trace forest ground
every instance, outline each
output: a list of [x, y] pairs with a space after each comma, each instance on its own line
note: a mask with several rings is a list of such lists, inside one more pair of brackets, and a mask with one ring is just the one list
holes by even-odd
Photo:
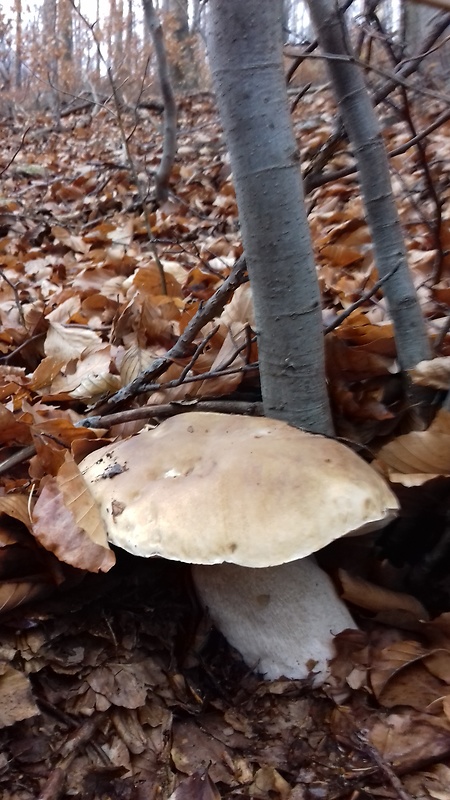
[[[150, 109], [138, 118], [127, 111], [123, 118], [142, 192], [138, 193], [113, 109], [67, 114], [59, 131], [43, 113], [28, 124], [20, 118], [2, 123], [2, 172], [0, 176], [0, 388], [2, 399], [2, 527], [0, 650], [0, 787], [3, 800], [70, 798], [135, 800], [241, 797], [281, 800], [362, 800], [373, 798], [450, 798], [450, 600], [447, 549], [423, 572], [418, 568], [445, 538], [448, 525], [447, 463], [423, 462], [421, 447], [436, 454], [435, 439], [448, 453], [449, 412], [440, 411], [439, 429], [423, 434], [420, 444], [400, 441], [408, 423], [399, 396], [393, 329], [377, 280], [363, 208], [354, 174], [310, 190], [307, 201], [323, 299], [329, 383], [337, 432], [378, 457], [379, 468], [398, 479], [398, 490], [416, 524], [375, 546], [373, 539], [324, 556], [362, 629], [341, 635], [330, 681], [321, 691], [298, 681], [263, 682], [250, 673], [203, 617], [195, 601], [186, 566], [159, 561], [145, 561], [117, 552], [117, 563], [106, 575], [67, 554], [62, 530], [58, 543], [36, 544], [23, 503], [35, 486], [57, 473], [68, 446], [77, 452], [99, 434], [74, 427], [106, 393], [120, 388], [171, 347], [203, 302], [211, 297], [241, 253], [235, 196], [212, 97], [205, 93], [180, 100], [178, 152], [168, 204], [156, 210], [149, 196], [146, 222], [141, 200], [160, 157], [160, 116]], [[412, 147], [392, 158], [394, 182], [411, 265], [427, 323], [445, 377], [424, 380], [442, 392], [448, 383], [449, 340], [446, 334], [450, 229], [448, 123], [427, 137], [426, 164]], [[204, 345], [197, 355], [172, 365], [145, 396], [147, 404], [226, 398], [259, 402], [250, 292], [245, 282], [212, 327], [203, 328]], [[293, 115], [306, 170], [334, 127], [334, 109], [326, 89], [307, 92]], [[388, 149], [403, 148], [411, 133], [393, 114], [384, 120]], [[125, 436], [141, 424], [125, 413], [108, 435]], [[161, 290], [159, 269], [148, 241], [148, 223], [167, 278], [167, 294]], [[327, 169], [344, 170], [352, 160], [343, 144]], [[419, 491], [410, 476], [425, 472], [434, 477]], [[420, 125], [427, 126], [434, 113], [431, 100], [421, 111]]]

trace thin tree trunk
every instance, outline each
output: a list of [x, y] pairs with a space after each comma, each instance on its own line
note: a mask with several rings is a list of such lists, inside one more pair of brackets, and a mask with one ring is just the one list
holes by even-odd
[[169, 180], [176, 153], [176, 145], [177, 107], [170, 79], [162, 28], [154, 8], [152, 0], [142, 0], [146, 24], [152, 38], [155, 50], [159, 80], [164, 108], [164, 134], [163, 151], [159, 167], [156, 176], [156, 200], [161, 203], [168, 199], [169, 187]]
[[47, 64], [48, 74], [48, 79], [50, 87], [50, 96], [53, 116], [56, 128], [60, 128], [60, 121], [61, 101], [59, 93], [59, 69], [58, 48], [56, 39], [58, 14], [57, 13], [57, 0], [44, 0], [42, 8], [42, 28], [43, 52], [47, 54], [48, 60]]
[[72, 13], [73, 7], [69, 0], [60, 0], [59, 4], [58, 23], [58, 40], [60, 55], [60, 80], [65, 90], [73, 89], [75, 85], [76, 76], [74, 72], [73, 51], [74, 53], [73, 32], [73, 20]]
[[263, 400], [266, 415], [285, 420], [310, 430], [330, 433], [332, 429], [325, 378], [320, 297], [301, 184], [298, 153], [291, 126], [284, 81], [282, 51], [282, 0], [210, 0], [208, 42], [211, 65], [226, 141], [230, 154], [245, 252], [253, 293], [257, 330]]
[[22, 0], [15, 0], [16, 29], [15, 42], [15, 85], [16, 89], [21, 88], [22, 84]]
[[391, 185], [388, 161], [378, 121], [369, 96], [360, 67], [348, 58], [353, 56], [343, 15], [338, 12], [332, 0], [309, 0], [310, 13], [324, 54], [339, 56], [336, 60], [330, 59], [327, 64], [342, 118], [356, 158], [367, 219], [371, 231], [375, 260], [380, 277], [391, 275], [383, 286], [394, 325], [398, 357], [402, 370], [413, 368], [419, 361], [432, 357], [426, 334], [425, 325], [408, 265], [403, 237]]

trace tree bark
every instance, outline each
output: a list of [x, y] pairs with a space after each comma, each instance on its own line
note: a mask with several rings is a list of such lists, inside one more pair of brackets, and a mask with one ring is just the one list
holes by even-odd
[[155, 50], [159, 80], [164, 108], [164, 134], [163, 151], [159, 167], [156, 176], [156, 200], [161, 203], [167, 201], [169, 190], [169, 180], [176, 153], [176, 145], [177, 107], [170, 79], [162, 28], [154, 8], [152, 0], [142, 0], [146, 24], [152, 38]]
[[325, 377], [320, 297], [301, 184], [298, 153], [291, 126], [284, 80], [282, 50], [282, 0], [210, 0], [208, 42], [211, 65], [224, 132], [230, 155], [246, 258], [253, 292], [257, 331], [263, 401], [266, 415], [284, 420], [309, 430], [330, 433], [332, 428]]
[[15, 85], [16, 89], [20, 89], [22, 85], [22, 0], [15, 0], [16, 33], [15, 38]]
[[353, 55], [344, 19], [331, 0], [308, 0], [311, 14], [322, 50], [325, 54], [339, 57], [334, 60], [330, 58], [327, 64], [336, 97], [347, 134], [351, 142], [357, 165], [368, 223], [371, 230], [375, 261], [380, 277], [390, 276], [384, 284], [384, 293], [388, 303], [394, 326], [398, 358], [403, 371], [412, 368], [420, 361], [431, 357], [431, 351], [426, 334], [425, 326], [412, 278], [408, 266], [403, 237], [391, 185], [388, 160], [379, 124], [368, 93], [360, 67], [352, 61]]
[[48, 54], [47, 69], [48, 79], [50, 86], [50, 92], [49, 97], [55, 124], [59, 129], [60, 123], [61, 102], [59, 92], [59, 65], [57, 39], [56, 41], [58, 13], [57, 12], [57, 0], [44, 0], [42, 8], [42, 40], [43, 52]]

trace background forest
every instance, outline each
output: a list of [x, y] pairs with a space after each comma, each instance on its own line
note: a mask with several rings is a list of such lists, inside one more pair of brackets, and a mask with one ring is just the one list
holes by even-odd
[[[449, 2], [242, 0], [45, 0], [32, 4], [14, 0], [0, 9], [0, 675], [0, 794], [6, 800], [85, 798], [89, 800], [216, 800], [221, 797], [267, 800], [450, 799], [450, 285]], [[175, 478], [184, 432], [196, 432], [200, 413], [227, 415], [239, 429], [232, 502], [236, 531], [250, 525], [250, 498], [280, 497], [280, 518], [296, 466], [271, 457], [271, 479], [261, 492], [243, 444], [246, 432], [263, 420], [315, 432], [301, 482], [314, 481], [316, 492], [295, 505], [299, 530], [331, 505], [325, 540], [314, 547], [324, 584], [314, 590], [320, 611], [290, 606], [287, 587], [307, 582], [295, 565], [273, 562], [274, 590], [281, 610], [270, 645], [276, 652], [287, 629], [300, 641], [325, 636], [325, 667], [312, 654], [302, 675], [279, 670], [263, 681], [252, 658], [245, 655], [244, 596], [254, 577], [234, 586], [236, 602], [227, 629], [200, 607], [199, 568], [145, 554], [145, 511], [134, 522], [139, 548], [116, 541], [100, 512], [99, 485], [111, 498], [114, 469], [100, 480], [89, 465], [100, 447], [129, 448], [126, 468], [132, 492], [149, 488], [146, 428], [178, 431], [161, 452], [168, 476]], [[375, 520], [381, 525], [401, 510], [389, 526], [356, 538], [336, 539], [339, 514], [353, 508], [354, 492], [333, 496], [333, 476], [315, 478], [316, 453], [325, 452], [326, 442], [352, 452], [362, 476], [388, 498]], [[229, 511], [207, 472], [193, 495], [173, 502], [198, 514], [189, 536], [195, 542], [220, 524]], [[253, 509], [259, 552], [277, 535]], [[219, 431], [214, 434], [218, 464], [226, 461], [227, 445]]]

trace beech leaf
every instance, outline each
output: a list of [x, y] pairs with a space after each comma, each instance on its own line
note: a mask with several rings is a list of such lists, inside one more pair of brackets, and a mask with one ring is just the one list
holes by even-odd
[[66, 459], [56, 478], [47, 478], [33, 511], [33, 533], [41, 544], [56, 555], [58, 559], [75, 567], [92, 572], [107, 571], [115, 564], [115, 557], [108, 545], [105, 529], [98, 509], [72, 457], [66, 453]]

